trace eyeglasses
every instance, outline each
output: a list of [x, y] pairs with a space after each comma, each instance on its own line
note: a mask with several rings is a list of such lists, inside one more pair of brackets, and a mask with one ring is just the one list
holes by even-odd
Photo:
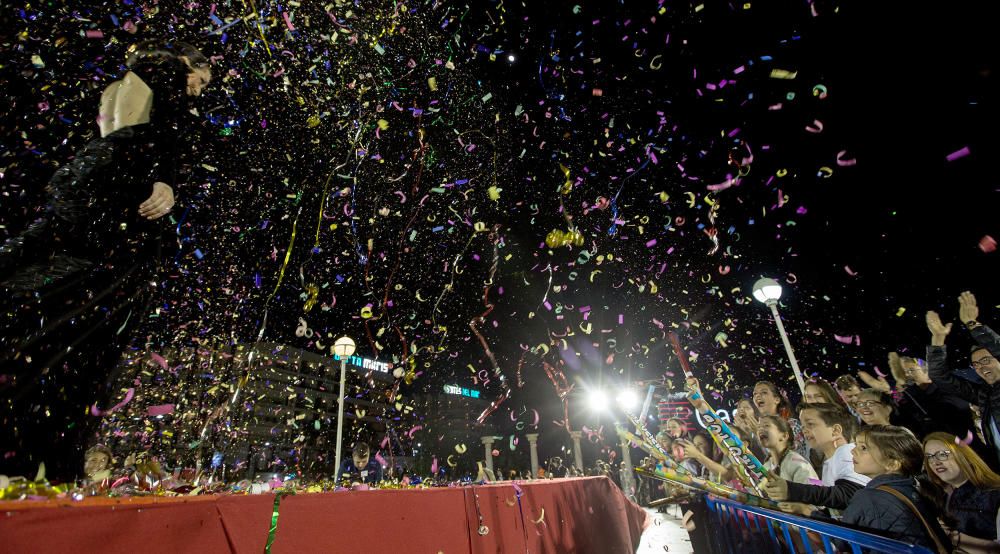
[[857, 401], [856, 404], [857, 408], [861, 409], [884, 405], [880, 402], [876, 401]]
[[991, 356], [986, 356], [977, 360], [972, 360], [970, 365], [974, 368], [980, 368], [985, 366], [995, 359]]
[[952, 452], [949, 450], [943, 450], [933, 453], [925, 454], [928, 461], [932, 460], [936, 460], [940, 462], [945, 462], [951, 458]]

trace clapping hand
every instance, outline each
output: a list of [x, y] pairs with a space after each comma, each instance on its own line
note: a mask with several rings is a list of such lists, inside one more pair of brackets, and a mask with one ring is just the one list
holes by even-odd
[[928, 311], [926, 315], [926, 319], [928, 330], [931, 332], [932, 340], [931, 344], [935, 346], [943, 346], [945, 339], [950, 332], [952, 327], [952, 323], [944, 324], [942, 323], [939, 315], [933, 311]]
[[970, 291], [964, 291], [959, 297], [960, 308], [959, 309], [959, 316], [960, 320], [964, 325], [978, 320], [979, 312], [975, 297]]

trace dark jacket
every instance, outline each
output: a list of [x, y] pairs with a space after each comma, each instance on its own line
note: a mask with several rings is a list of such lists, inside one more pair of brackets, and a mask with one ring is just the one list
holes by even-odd
[[842, 510], [848, 506], [856, 492], [864, 487], [859, 484], [845, 479], [841, 479], [836, 481], [833, 487], [788, 482], [788, 502], [796, 502], [838, 510]]
[[923, 387], [914, 385], [906, 387], [897, 406], [898, 418], [892, 423], [908, 428], [918, 437], [924, 437], [933, 432], [946, 432], [964, 440], [971, 432], [972, 440], [969, 446], [995, 471], [999, 469], [993, 449], [981, 441], [975, 432], [976, 426], [969, 402], [941, 387], [935, 382]]
[[[1000, 427], [1000, 394], [1000, 381], [992, 385], [976, 384], [954, 376], [948, 367], [946, 346], [927, 346], [927, 357], [930, 378], [946, 393], [954, 394], [969, 402], [979, 406], [981, 413], [983, 435], [995, 458], [1000, 445], [996, 444], [990, 426], [993, 421]], [[982, 325], [971, 330], [971, 334], [978, 345], [988, 350], [992, 356], [1000, 358], [1000, 336], [987, 326]], [[992, 466], [995, 461], [987, 460]]]
[[862, 489], [855, 493], [842, 517], [843, 524], [861, 527], [881, 535], [901, 541], [922, 546], [936, 552], [934, 540], [929, 536], [924, 525], [916, 513], [891, 493], [877, 489], [881, 486], [891, 487], [906, 496], [920, 512], [936, 532], [940, 541], [945, 545], [950, 544], [948, 538], [938, 524], [933, 506], [918, 493], [916, 479], [896, 474], [876, 476]]
[[946, 506], [947, 515], [955, 520], [954, 528], [966, 534], [979, 538], [993, 540], [997, 538], [996, 518], [1000, 503], [1000, 490], [979, 490], [971, 482], [967, 482], [951, 493]]
[[346, 458], [341, 465], [340, 477], [355, 482], [362, 482], [372, 484], [380, 482], [383, 478], [382, 468], [379, 462], [372, 458], [369, 458], [367, 465], [362, 468], [357, 467], [352, 458]]

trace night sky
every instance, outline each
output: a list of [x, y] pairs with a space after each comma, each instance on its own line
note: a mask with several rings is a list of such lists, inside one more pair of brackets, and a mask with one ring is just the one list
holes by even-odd
[[[999, 9], [991, 2], [959, 2], [928, 9], [868, 2], [507, 2], [257, 2], [255, 19], [251, 2], [37, 3], [3, 10], [0, 67], [6, 99], [0, 108], [0, 239], [15, 235], [42, 209], [47, 178], [96, 132], [96, 107], [102, 88], [121, 75], [124, 47], [138, 39], [162, 36], [194, 41], [213, 57], [215, 81], [195, 105], [184, 163], [189, 169], [169, 226], [178, 246], [163, 287], [163, 303], [137, 340], [157, 348], [270, 341], [319, 352], [345, 333], [358, 341], [360, 355], [414, 367], [418, 375], [398, 390], [403, 395], [440, 390], [445, 383], [476, 387], [490, 401], [509, 395], [490, 416], [506, 438], [538, 409], [543, 459], [566, 443], [559, 386], [614, 386], [681, 375], [665, 333], [675, 330], [717, 407], [726, 407], [763, 375], [792, 392], [796, 387], [769, 312], [750, 298], [750, 286], [763, 275], [784, 284], [781, 312], [804, 371], [830, 378], [860, 369], [885, 368], [888, 350], [921, 353], [928, 336], [922, 317], [931, 308], [954, 322], [959, 292], [973, 290], [987, 324], [996, 324], [998, 255], [979, 243], [997, 229], [997, 53], [991, 37]], [[570, 425], [601, 427], [571, 396]], [[547, 235], [577, 231], [580, 244], [547, 246]], [[949, 342], [967, 352], [968, 336], [957, 328]], [[450, 423], [425, 421], [428, 437]], [[303, 323], [316, 333], [312, 339], [295, 335]], [[608, 428], [594, 443], [615, 444]], [[456, 445], [435, 446], [445, 458]]]

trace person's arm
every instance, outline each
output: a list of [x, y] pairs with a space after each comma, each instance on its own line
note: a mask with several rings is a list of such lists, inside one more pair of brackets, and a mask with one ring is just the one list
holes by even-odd
[[167, 214], [174, 204], [174, 194], [178, 187], [178, 174], [181, 134], [187, 104], [186, 89], [186, 78], [187, 70], [182, 62], [175, 60], [163, 60], [157, 63], [144, 63], [131, 69], [152, 91], [152, 106], [150, 116], [150, 127], [152, 132], [154, 148], [151, 158], [148, 179], [152, 188], [150, 198], [140, 205], [140, 214], [150, 219], [156, 219]]
[[703, 465], [711, 472], [719, 475], [720, 484], [726, 482], [731, 469], [713, 460], [709, 457], [705, 455], [696, 447], [692, 443], [679, 438], [676, 442], [680, 443], [684, 451], [684, 459], [693, 459]]
[[927, 325], [931, 335], [931, 344], [927, 346], [927, 353], [928, 373], [931, 380], [944, 390], [960, 397], [970, 402], [980, 403], [983, 391], [976, 385], [963, 379], [955, 377], [948, 368], [945, 340], [951, 330], [952, 324], [943, 325], [937, 312], [929, 311], [926, 316]]
[[971, 335], [978, 345], [988, 350], [992, 356], [1000, 358], [1000, 336], [990, 328], [978, 322], [979, 311], [975, 297], [971, 292], [965, 291], [960, 295], [959, 300], [960, 305], [959, 312], [959, 317], [964, 326], [969, 330]]
[[834, 487], [829, 487], [787, 482], [787, 501], [796, 502], [835, 509], [845, 509], [856, 492], [864, 486], [848, 480], [841, 479], [836, 481]]

